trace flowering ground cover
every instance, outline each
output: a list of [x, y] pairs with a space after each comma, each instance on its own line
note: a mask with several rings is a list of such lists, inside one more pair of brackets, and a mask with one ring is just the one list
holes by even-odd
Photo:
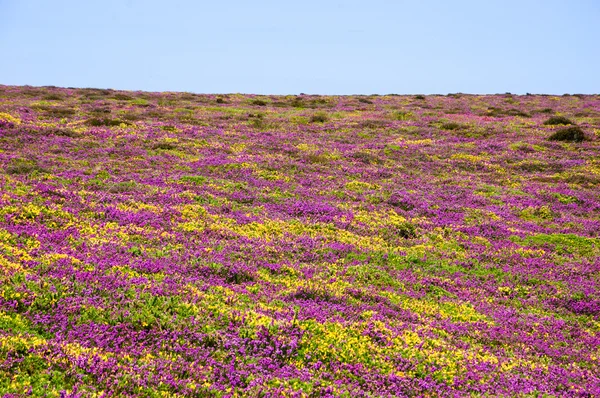
[[290, 96], [210, 95], [0, 86], [0, 393], [9, 396], [286, 396], [290, 397], [469, 396], [600, 396], [600, 96], [476, 95], [420, 96]]

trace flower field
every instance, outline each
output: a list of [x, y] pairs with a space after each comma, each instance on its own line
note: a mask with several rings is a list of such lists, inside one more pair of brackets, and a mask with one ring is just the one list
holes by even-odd
[[600, 396], [600, 96], [584, 95], [312, 96], [211, 95], [0, 86], [0, 396], [346, 397], [461, 396]]

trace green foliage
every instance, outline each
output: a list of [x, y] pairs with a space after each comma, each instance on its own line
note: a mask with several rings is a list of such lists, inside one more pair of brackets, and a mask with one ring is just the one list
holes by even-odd
[[496, 117], [509, 116], [530, 117], [530, 115], [529, 114], [518, 109], [510, 108], [512, 109], [505, 109], [494, 107], [489, 107], [486, 116]]
[[44, 172], [45, 170], [37, 164], [37, 161], [30, 159], [12, 159], [6, 167], [5, 169], [8, 174], [15, 175], [26, 175], [31, 174], [35, 172]]
[[151, 105], [150, 104], [148, 100], [142, 98], [139, 98], [135, 99], [130, 102], [133, 105], [146, 107]]
[[176, 142], [165, 140], [164, 140], [154, 144], [152, 148], [154, 149], [165, 150], [172, 150], [177, 148], [178, 147]]
[[317, 112], [311, 116], [310, 121], [312, 123], [323, 123], [328, 121], [329, 117], [327, 113], [323, 112]]
[[540, 113], [544, 113], [549, 114], [554, 112], [555, 111], [551, 108], [544, 108], [539, 111]]
[[49, 94], [41, 98], [44, 100], [53, 101], [61, 101], [64, 99], [62, 95], [56, 94]]
[[133, 99], [134, 98], [130, 96], [125, 94], [119, 93], [115, 94], [110, 98], [121, 101], [128, 101]]
[[455, 130], [459, 130], [463, 128], [463, 125], [460, 124], [456, 122], [447, 122], [443, 124], [442, 124], [441, 128], [444, 130], [454, 131]]
[[574, 125], [575, 123], [563, 116], [555, 116], [551, 117], [545, 121], [544, 121], [543, 125]]
[[302, 98], [300, 97], [296, 97], [290, 102], [290, 106], [297, 108], [304, 108], [305, 106], [305, 104]]
[[394, 119], [404, 121], [412, 119], [412, 117], [415, 115], [411, 112], [405, 111], [396, 111], [393, 115], [393, 117]]
[[576, 125], [572, 127], [565, 128], [557, 131], [548, 138], [548, 140], [555, 141], [580, 142], [584, 141], [586, 138], [584, 133], [582, 129]]
[[581, 255], [591, 255], [595, 253], [598, 254], [600, 247], [600, 239], [581, 236], [574, 234], [563, 234], [558, 233], [554, 234], [539, 234], [527, 237], [523, 241], [524, 244], [537, 246], [552, 245], [560, 253], [577, 253]]
[[253, 105], [262, 106], [266, 106], [267, 104], [267, 102], [263, 100], [259, 99], [255, 99], [251, 101], [252, 106]]
[[181, 183], [182, 182], [187, 182], [192, 183], [196, 185], [202, 185], [208, 182], [208, 178], [204, 176], [198, 175], [194, 175], [196, 176], [184, 176], [180, 178]]
[[122, 124], [128, 125], [132, 125], [132, 123], [127, 121], [117, 119], [105, 118], [91, 118], [86, 121], [86, 124], [90, 126], [98, 127], [103, 126], [110, 127], [115, 126], [119, 126]]

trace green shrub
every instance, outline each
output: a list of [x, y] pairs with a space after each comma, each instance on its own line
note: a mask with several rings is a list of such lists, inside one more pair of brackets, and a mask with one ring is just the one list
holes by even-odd
[[449, 122], [442, 124], [441, 128], [444, 130], [450, 130], [450, 131], [454, 130], [458, 130], [462, 128], [463, 127], [461, 124], [454, 122]]
[[544, 125], [574, 125], [575, 123], [565, 117], [561, 116], [555, 116], [551, 117], [542, 124]]
[[498, 117], [505, 116], [511, 116], [530, 117], [530, 115], [520, 110], [514, 108], [508, 109], [503, 109], [495, 107], [489, 107], [488, 111], [486, 116]]
[[293, 99], [290, 104], [292, 107], [299, 108], [304, 108], [305, 106], [303, 99], [301, 97], [297, 97]]
[[173, 142], [169, 141], [162, 141], [154, 144], [152, 148], [154, 149], [167, 150], [172, 150], [177, 148], [177, 144]]
[[371, 129], [387, 127], [389, 123], [385, 120], [375, 119], [365, 119], [367, 120], [362, 120], [358, 122], [358, 126], [362, 128], [373, 128]]
[[43, 100], [54, 101], [61, 101], [64, 99], [63, 96], [62, 96], [58, 94], [48, 94], [42, 98]]
[[310, 121], [312, 123], [323, 123], [327, 121], [328, 121], [329, 117], [328, 116], [325, 112], [317, 112], [311, 116]]
[[403, 120], [401, 121], [409, 120], [413, 117], [413, 113], [412, 112], [404, 111], [398, 111], [393, 114], [393, 118], [397, 120]]
[[150, 104], [148, 100], [141, 98], [137, 98], [139, 99], [135, 99], [130, 102], [133, 105], [146, 107], [150, 106]]
[[106, 114], [111, 113], [111, 112], [110, 108], [98, 107], [99, 108], [94, 108], [90, 110], [90, 113], [99, 114]]
[[36, 171], [39, 172], [45, 171], [39, 166], [35, 160], [25, 159], [12, 159], [6, 167], [6, 172], [11, 175], [26, 175], [32, 173]]
[[129, 122], [117, 119], [103, 118], [91, 118], [93, 119], [88, 119], [86, 122], [87, 125], [96, 127], [105, 126], [118, 126], [122, 124], [131, 125], [131, 123]]
[[130, 96], [125, 94], [119, 93], [115, 94], [110, 98], [117, 100], [124, 101], [128, 101], [133, 99], [134, 98]]
[[266, 106], [267, 104], [267, 102], [263, 100], [259, 99], [255, 99], [251, 101], [252, 106], [253, 105], [262, 106]]
[[121, 115], [122, 119], [126, 120], [127, 121], [133, 121], [142, 120], [143, 118], [143, 116], [137, 113], [129, 112], [128, 112]]
[[76, 113], [76, 110], [71, 108], [53, 107], [49, 107], [44, 110], [45, 115], [56, 118], [63, 118], [67, 117], [72, 116]]
[[415, 99], [420, 100], [424, 100], [427, 98], [423, 95], [417, 95], [413, 98]]
[[58, 127], [50, 127], [45, 129], [44, 128], [41, 132], [41, 133], [49, 135], [62, 136], [73, 138], [80, 137], [80, 134], [77, 132], [68, 128]]
[[537, 111], [539, 113], [544, 113], [549, 114], [554, 112], [555, 111], [551, 108], [544, 108]]
[[548, 140], [555, 141], [577, 142], [581, 142], [586, 139], [585, 135], [583, 131], [580, 127], [575, 126], [566, 128], [557, 131], [548, 138]]

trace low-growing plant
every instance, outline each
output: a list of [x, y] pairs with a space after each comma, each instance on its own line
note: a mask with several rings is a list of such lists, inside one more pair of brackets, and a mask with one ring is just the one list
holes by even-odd
[[324, 123], [328, 121], [329, 117], [327, 113], [323, 112], [317, 112], [311, 116], [310, 121], [312, 123]]
[[305, 106], [303, 99], [300, 97], [296, 97], [290, 102], [290, 106], [297, 108], [304, 108]]
[[551, 108], [544, 108], [537, 111], [539, 113], [544, 113], [549, 114], [554, 112], [555, 111]]
[[413, 113], [408, 111], [396, 111], [393, 115], [393, 117], [394, 119], [404, 121], [409, 120], [413, 117]]
[[133, 105], [145, 107], [147, 107], [151, 105], [148, 100], [142, 98], [138, 98], [131, 101], [129, 102]]
[[251, 101], [252, 106], [253, 105], [262, 106], [266, 106], [267, 104], [267, 102], [263, 100], [259, 99], [255, 99]]
[[91, 118], [93, 119], [88, 119], [86, 122], [87, 125], [95, 127], [107, 126], [108, 127], [115, 126], [119, 126], [122, 124], [129, 125], [133, 124], [130, 122], [118, 119], [102, 118]]
[[553, 141], [578, 142], [583, 142], [586, 138], [584, 132], [581, 128], [577, 126], [572, 127], [564, 128], [557, 131], [548, 138], [548, 140]]
[[111, 113], [111, 112], [110, 108], [106, 107], [95, 107], [90, 110], [90, 113], [97, 114], [106, 114]]
[[61, 101], [64, 99], [63, 96], [62, 96], [58, 94], [49, 94], [41, 98], [44, 100], [53, 101]]
[[44, 110], [44, 114], [50, 117], [58, 118], [62, 118], [71, 116], [75, 114], [77, 110], [70, 108], [56, 107], [52, 107]]
[[42, 172], [45, 170], [38, 165], [37, 161], [30, 159], [22, 159], [20, 158], [11, 160], [5, 169], [8, 174], [13, 175], [26, 175], [30, 174], [34, 172]]
[[464, 126], [459, 123], [455, 122], [445, 122], [447, 123], [443, 123], [441, 127], [443, 130], [447, 130], [452, 131], [462, 129], [463, 127]]
[[111, 98], [116, 100], [123, 101], [128, 101], [133, 99], [134, 98], [130, 96], [125, 94], [119, 93], [115, 93]]
[[133, 112], [127, 112], [120, 115], [121, 118], [126, 121], [136, 121], [141, 120], [143, 119], [145, 115]]
[[177, 130], [178, 129], [174, 126], [170, 125], [164, 125], [160, 127], [162, 129], [160, 130], [171, 132], [176, 132]]
[[177, 144], [175, 142], [167, 141], [162, 141], [154, 144], [152, 148], [154, 149], [165, 150], [172, 150], [177, 148]]
[[544, 121], [543, 125], [574, 125], [575, 123], [563, 116], [555, 116], [551, 117], [545, 121]]
[[352, 154], [351, 157], [354, 159], [366, 164], [379, 164], [383, 163], [382, 159], [374, 153], [367, 151], [362, 150], [364, 151], [359, 151]]
[[381, 128], [389, 126], [389, 122], [385, 120], [377, 119], [367, 119], [365, 120], [361, 120], [358, 124], [359, 127], [364, 128]]
[[79, 137], [82, 135], [81, 134], [69, 128], [65, 127], [48, 127], [50, 128], [43, 129], [39, 131], [39, 133], [44, 134], [51, 135], [68, 137], [73, 138]]
[[495, 107], [489, 107], [486, 116], [498, 117], [505, 116], [514, 116], [525, 117], [529, 117], [531, 116], [527, 113], [522, 111], [514, 108], [506, 109], [499, 108]]

